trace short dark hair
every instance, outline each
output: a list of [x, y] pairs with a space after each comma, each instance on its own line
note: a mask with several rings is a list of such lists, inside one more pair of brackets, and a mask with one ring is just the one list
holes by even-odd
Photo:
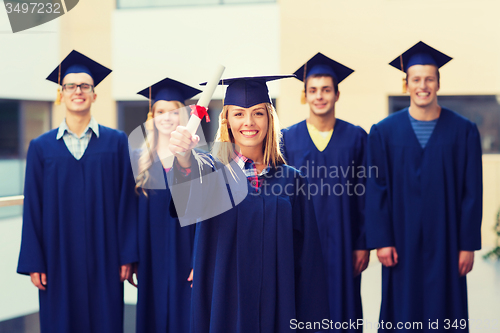
[[[439, 85], [440, 83], [440, 74], [439, 69], [436, 65], [436, 69], [437, 81]], [[408, 82], [408, 68], [405, 73], [406, 73], [406, 77], [405, 80], [407, 84]]]
[[307, 93], [307, 83], [308, 79], [312, 77], [315, 78], [324, 77], [328, 77], [332, 78], [333, 85], [335, 93], [336, 95], [338, 92], [338, 83], [336, 79], [332, 76], [327, 74], [313, 74], [306, 78], [304, 85], [306, 93]]

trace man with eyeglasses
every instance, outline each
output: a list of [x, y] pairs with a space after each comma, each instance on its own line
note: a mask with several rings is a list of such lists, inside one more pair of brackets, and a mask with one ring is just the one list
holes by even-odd
[[57, 129], [52, 130], [31, 141], [27, 154], [22, 239], [17, 273], [30, 275], [32, 283], [39, 289], [40, 323], [42, 333], [92, 332], [123, 333], [123, 281], [131, 277], [131, 264], [137, 261], [135, 197], [133, 189], [135, 185], [130, 163], [127, 137], [124, 133], [99, 125], [91, 115], [90, 109], [97, 96], [94, 89], [111, 71], [80, 53], [72, 51], [47, 79], [62, 85], [62, 95], [57, 98], [66, 105], [66, 118]]

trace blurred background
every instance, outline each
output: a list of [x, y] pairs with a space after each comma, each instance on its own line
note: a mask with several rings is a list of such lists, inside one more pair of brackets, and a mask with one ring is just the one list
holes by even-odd
[[[482, 139], [484, 180], [483, 249], [476, 257], [475, 269], [469, 274], [469, 318], [480, 321], [470, 332], [500, 332], [500, 264], [494, 260], [485, 260], [480, 256], [496, 246], [495, 226], [500, 205], [500, 33], [500, 1], [494, 0], [350, 0], [85, 0], [61, 17], [32, 29], [13, 34], [5, 11], [0, 8], [0, 254], [0, 332], [37, 332], [38, 293], [28, 277], [16, 275], [22, 223], [22, 199], [26, 153], [30, 140], [59, 125], [64, 117], [64, 106], [54, 106], [57, 86], [44, 79], [73, 48], [110, 68], [114, 72], [95, 89], [98, 97], [91, 111], [99, 123], [129, 133], [146, 120], [148, 101], [135, 93], [167, 76], [196, 87], [210, 77], [218, 63], [226, 66], [225, 77], [292, 73], [319, 51], [356, 71], [339, 86], [341, 94], [336, 107], [337, 117], [361, 126], [367, 131], [375, 123], [409, 104], [409, 97], [402, 93], [402, 73], [387, 64], [420, 40], [454, 58], [441, 69], [440, 105], [453, 109], [478, 124]], [[308, 106], [299, 104], [303, 84], [295, 78], [268, 83], [283, 128], [308, 117]], [[372, 262], [363, 276], [363, 294], [365, 321], [377, 322], [380, 303], [380, 265], [372, 252]], [[224, 87], [216, 89], [209, 112], [213, 122], [203, 125], [207, 140], [212, 140], [217, 126], [217, 116], [221, 109]], [[126, 332], [134, 332], [136, 290], [126, 285]], [[486, 320], [497, 324], [486, 327]], [[377, 331], [367, 326], [365, 332]]]

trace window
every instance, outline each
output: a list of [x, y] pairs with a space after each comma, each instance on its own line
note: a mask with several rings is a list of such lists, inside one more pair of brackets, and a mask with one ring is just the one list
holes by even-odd
[[[51, 104], [47, 102], [11, 100], [0, 100], [0, 197], [19, 195], [23, 193], [25, 166], [25, 158], [29, 144], [32, 139], [37, 137], [50, 129], [50, 118]], [[12, 206], [10, 207], [3, 207], [0, 211], [0, 219], [6, 217], [17, 216], [21, 214], [22, 206]]]
[[19, 150], [20, 145], [19, 122], [20, 124], [19, 115], [19, 101], [14, 101], [4, 100], [0, 102], [0, 158], [15, 158], [19, 157], [20, 149]]
[[[464, 95], [460, 96], [439, 96], [438, 99], [441, 106], [452, 110], [474, 122], [478, 127], [481, 137], [482, 150], [484, 154], [495, 154], [500, 153], [500, 96], [492, 95]], [[389, 96], [389, 113], [392, 114], [410, 105], [410, 96]]]

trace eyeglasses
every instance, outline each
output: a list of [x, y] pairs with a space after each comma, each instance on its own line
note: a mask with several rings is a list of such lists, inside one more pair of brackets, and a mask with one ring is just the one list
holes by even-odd
[[77, 88], [78, 87], [80, 88], [81, 92], [86, 93], [94, 92], [93, 91], [94, 86], [86, 83], [83, 83], [78, 85], [74, 83], [67, 83], [69, 84], [64, 84], [62, 87], [62, 89], [69, 93], [73, 93]]

